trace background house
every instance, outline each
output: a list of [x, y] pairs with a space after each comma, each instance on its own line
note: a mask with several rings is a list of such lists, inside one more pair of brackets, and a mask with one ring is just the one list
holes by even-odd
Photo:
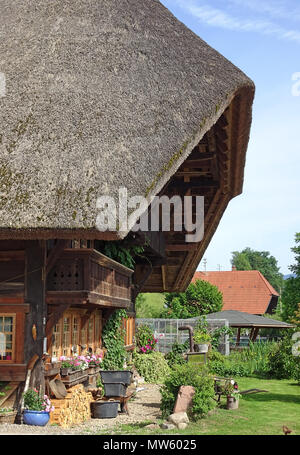
[[256, 270], [246, 271], [238, 271], [233, 269], [232, 271], [206, 271], [208, 272], [197, 271], [194, 275], [192, 282], [199, 280], [203, 280], [207, 281], [213, 285], [217, 286], [223, 295], [223, 311], [230, 310], [234, 310], [258, 315], [262, 315], [266, 313], [272, 313], [276, 307], [278, 302], [279, 294], [270, 284], [260, 272]]

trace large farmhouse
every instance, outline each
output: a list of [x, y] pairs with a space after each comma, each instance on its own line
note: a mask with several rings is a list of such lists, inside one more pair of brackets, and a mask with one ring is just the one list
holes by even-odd
[[[247, 76], [182, 24], [156, 0], [118, 2], [114, 0], [91, 1], [27, 0], [20, 2], [0, 0], [0, 25], [1, 31], [0, 68], [2, 85], [0, 107], [0, 325], [1, 338], [0, 381], [19, 381], [23, 387], [28, 370], [32, 370], [31, 386], [43, 385], [43, 353], [47, 351], [54, 356], [69, 354], [74, 346], [78, 353], [84, 345], [95, 351], [100, 348], [102, 327], [115, 309], [124, 307], [132, 318], [128, 320], [126, 342], [130, 346], [133, 342], [134, 299], [139, 292], [183, 291], [189, 283], [229, 201], [242, 192], [245, 157], [249, 135], [254, 86]], [[145, 212], [155, 196], [204, 196], [204, 238], [197, 242], [186, 242], [185, 230], [146, 232], [132, 230], [139, 217], [134, 211], [126, 228], [121, 214], [114, 230], [100, 231], [97, 226], [97, 202], [102, 195], [118, 199], [119, 189], [125, 187], [129, 198], [140, 194], [146, 199]], [[143, 254], [136, 257], [134, 270], [105, 256], [103, 246], [108, 241], [127, 246], [144, 246]], [[195, 203], [191, 212], [195, 218]]]

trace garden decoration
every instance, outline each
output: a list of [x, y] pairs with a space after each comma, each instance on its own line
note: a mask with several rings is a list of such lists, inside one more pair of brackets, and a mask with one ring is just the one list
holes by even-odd
[[227, 401], [226, 406], [227, 409], [238, 409], [239, 399], [242, 395], [239, 391], [237, 382], [232, 379], [223, 379], [223, 380], [220, 378], [216, 379], [215, 377], [215, 381], [221, 381], [224, 383], [219, 383], [215, 382], [215, 390], [218, 395], [219, 395], [218, 402], [220, 401], [220, 397], [223, 396], [221, 395], [226, 396]]
[[17, 411], [12, 408], [0, 408], [0, 424], [5, 423], [14, 423], [16, 417]]
[[50, 412], [54, 410], [54, 406], [51, 406], [51, 402], [47, 395], [41, 395], [37, 389], [28, 389], [23, 396], [24, 400], [23, 423], [28, 424], [26, 425], [44, 426], [48, 423], [50, 416]]

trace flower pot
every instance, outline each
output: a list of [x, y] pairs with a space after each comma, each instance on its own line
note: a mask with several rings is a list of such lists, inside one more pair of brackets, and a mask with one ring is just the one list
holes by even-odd
[[121, 397], [126, 396], [127, 386], [126, 384], [120, 383], [104, 383], [104, 393], [105, 397]]
[[208, 346], [210, 345], [206, 344], [195, 344], [194, 347], [195, 347], [195, 351], [199, 353], [207, 353], [208, 351]]
[[232, 410], [233, 409], [238, 409], [239, 401], [239, 400], [234, 397], [231, 396], [227, 396], [227, 402], [226, 409]]
[[117, 401], [93, 401], [95, 402], [91, 402], [91, 414], [92, 418], [116, 418], [118, 414], [118, 408], [119, 402]]
[[0, 424], [7, 423], [14, 423], [16, 417], [17, 411], [7, 411], [9, 412], [1, 413], [0, 414]]
[[26, 425], [45, 426], [48, 422], [50, 417], [50, 413], [46, 411], [25, 410], [23, 412], [23, 423], [28, 424]]
[[132, 372], [128, 370], [110, 370], [102, 371], [104, 370], [100, 371], [100, 372], [102, 383], [122, 383], [128, 385], [130, 385], [132, 376]]

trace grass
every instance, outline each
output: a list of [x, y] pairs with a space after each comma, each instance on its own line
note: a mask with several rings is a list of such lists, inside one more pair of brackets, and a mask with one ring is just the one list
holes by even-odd
[[136, 318], [154, 318], [159, 317], [164, 308], [164, 304], [165, 296], [163, 293], [142, 293], [143, 300], [140, 306], [137, 307], [137, 311]]
[[252, 378], [239, 378], [238, 381], [240, 391], [255, 388], [268, 390], [268, 394], [264, 392], [246, 395], [241, 398], [239, 402], [239, 408], [236, 410], [227, 410], [225, 407], [225, 397], [221, 401], [221, 406], [216, 409], [213, 413], [197, 422], [191, 422], [185, 430], [165, 430], [159, 429], [151, 430], [143, 428], [150, 422], [140, 422], [135, 424], [122, 425], [114, 428], [114, 434], [136, 434], [147, 435], [168, 434], [191, 435], [283, 435], [282, 426], [284, 425], [292, 430], [292, 435], [300, 435], [300, 386], [290, 380], [271, 380]]

